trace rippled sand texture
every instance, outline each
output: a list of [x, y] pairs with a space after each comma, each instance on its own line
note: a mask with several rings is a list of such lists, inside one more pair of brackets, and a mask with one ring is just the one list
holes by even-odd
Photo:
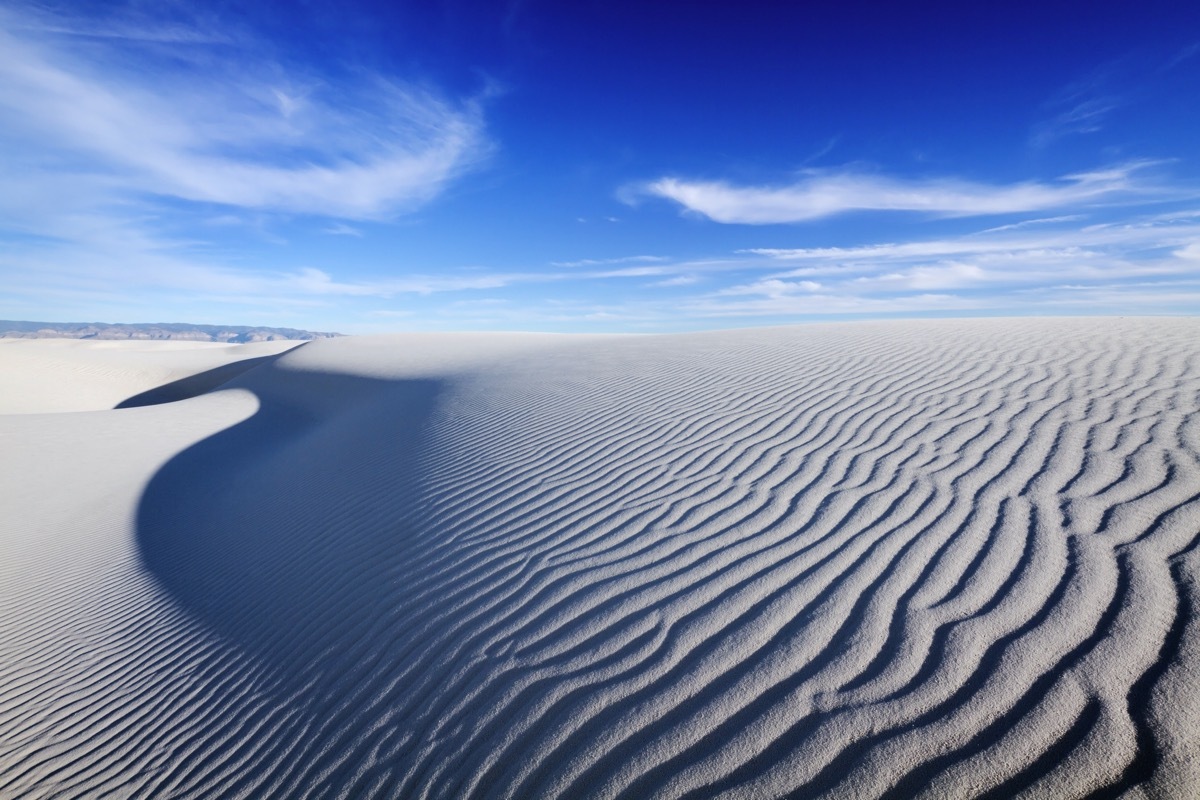
[[173, 402], [119, 410], [0, 417], [0, 527], [0, 797], [976, 797], [1198, 797], [1200, 784], [1200, 320], [1019, 320], [850, 324], [646, 337], [407, 335], [320, 340], [255, 365], [222, 388]]

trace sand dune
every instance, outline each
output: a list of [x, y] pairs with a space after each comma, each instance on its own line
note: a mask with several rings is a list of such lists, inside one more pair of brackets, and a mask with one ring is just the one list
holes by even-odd
[[33, 413], [111, 409], [122, 403], [133, 405], [181, 399], [213, 389], [250, 367], [300, 344], [291, 340], [238, 345], [182, 341], [126, 341], [0, 338], [0, 414]]
[[1200, 321], [1187, 319], [1024, 319], [831, 325], [663, 336], [405, 335], [320, 340], [253, 364], [227, 382], [156, 394], [144, 382], [118, 391], [136, 407], [0, 417], [0, 797], [766, 798], [771, 797], [1197, 797], [1200, 782]]

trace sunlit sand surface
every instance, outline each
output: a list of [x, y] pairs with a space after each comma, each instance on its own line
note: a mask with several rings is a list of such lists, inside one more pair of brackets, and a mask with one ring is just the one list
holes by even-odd
[[241, 346], [111, 348], [49, 342], [0, 342], [0, 701], [0, 797], [761, 798], [782, 797], [1195, 797], [1200, 787], [1200, 320], [1162, 318], [882, 322], [656, 336], [397, 335]]

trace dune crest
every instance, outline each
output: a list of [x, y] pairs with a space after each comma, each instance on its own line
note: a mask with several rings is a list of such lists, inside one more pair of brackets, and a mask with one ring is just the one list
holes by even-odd
[[115, 411], [0, 417], [7, 458], [0, 475], [0, 796], [29, 797], [976, 797], [1192, 796], [1200, 785], [1200, 321], [1188, 319], [1013, 319], [828, 325], [660, 336], [402, 335], [319, 340], [253, 365], [203, 394]]
[[242, 345], [184, 341], [127, 341], [44, 339], [0, 339], [0, 414], [18, 414], [87, 411], [171, 401], [202, 394], [230, 380], [245, 369], [272, 358], [301, 343], [292, 341], [265, 342]]

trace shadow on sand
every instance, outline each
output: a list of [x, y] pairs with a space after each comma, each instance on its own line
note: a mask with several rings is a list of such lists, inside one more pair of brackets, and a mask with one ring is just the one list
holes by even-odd
[[128, 398], [113, 408], [117, 409], [136, 408], [173, 402], [198, 396], [211, 391], [252, 369], [266, 365], [278, 359], [283, 353], [242, 359], [156, 387]]
[[425, 430], [440, 389], [435, 381], [392, 381], [290, 370], [266, 363], [232, 385], [253, 391], [261, 405], [253, 416], [190, 447], [167, 463], [147, 485], [137, 513], [137, 541], [143, 565], [182, 609], [266, 669], [268, 690], [304, 718], [305, 726], [373, 681], [368, 667], [377, 657], [380, 637], [369, 634], [382, 623], [391, 635], [404, 624], [411, 554], [424, 524], [419, 498]]

